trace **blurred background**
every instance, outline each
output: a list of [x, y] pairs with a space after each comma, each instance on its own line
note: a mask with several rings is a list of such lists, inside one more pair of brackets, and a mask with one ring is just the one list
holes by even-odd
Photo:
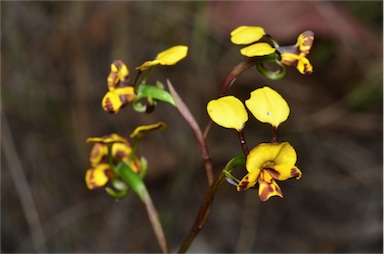
[[[141, 201], [134, 194], [116, 203], [103, 189], [88, 191], [84, 181], [85, 171], [90, 167], [88, 159], [91, 146], [85, 143], [86, 138], [115, 132], [127, 137], [136, 126], [161, 121], [169, 123], [166, 130], [152, 133], [144, 139], [139, 151], [150, 162], [146, 183], [160, 214], [172, 252], [176, 251], [193, 224], [200, 203], [207, 188], [204, 166], [193, 133], [174, 107], [161, 102], [152, 114], [140, 114], [127, 107], [116, 115], [110, 115], [102, 110], [100, 102], [107, 90], [106, 81], [113, 59], [124, 60], [134, 77], [134, 68], [170, 46], [182, 44], [189, 46], [189, 56], [175, 66], [156, 68], [152, 76], [153, 82], [169, 78], [202, 127], [208, 122], [205, 106], [209, 100], [217, 97], [221, 85], [232, 68], [245, 58], [239, 54], [240, 47], [231, 44], [229, 32], [241, 25], [260, 25], [282, 45], [295, 44], [298, 34], [311, 29], [315, 34], [315, 42], [309, 58], [314, 67], [314, 74], [303, 76], [295, 68], [289, 68], [285, 80], [269, 81], [252, 68], [238, 79], [230, 92], [245, 101], [252, 90], [267, 85], [281, 93], [291, 107], [291, 116], [280, 128], [280, 141], [289, 141], [298, 153], [298, 167], [304, 172], [301, 181], [291, 180], [280, 183], [285, 199], [275, 197], [263, 204], [255, 191], [238, 192], [226, 182], [217, 194], [209, 220], [191, 247], [190, 252], [304, 252], [309, 253], [356, 252], [371, 253], [383, 251], [383, 89], [383, 64], [382, 57], [383, 1], [326, 2], [322, 1], [247, 1], [225, 2], [216, 1], [126, 2], [73, 1], [65, 2], [21, 2], [1, 1], [1, 251], [10, 253], [21, 252], [108, 252], [160, 252]], [[235, 131], [213, 126], [207, 139], [216, 175], [230, 159], [242, 152]], [[270, 128], [250, 117], [245, 132], [249, 148], [270, 140]], [[245, 175], [245, 169], [239, 169], [239, 175]]]

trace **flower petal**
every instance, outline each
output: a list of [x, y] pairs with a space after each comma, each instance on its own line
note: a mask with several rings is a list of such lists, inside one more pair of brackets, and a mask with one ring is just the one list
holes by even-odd
[[296, 167], [297, 166], [293, 166], [290, 164], [277, 164], [279, 165], [275, 165], [271, 173], [268, 169], [268, 171], [274, 178], [281, 181], [286, 180], [290, 178], [295, 178], [298, 180], [301, 178], [302, 174], [301, 170]]
[[183, 45], [179, 45], [170, 48], [158, 54], [155, 60], [145, 62], [140, 66], [135, 69], [141, 69], [139, 70], [143, 71], [153, 66], [160, 65], [173, 65], [187, 56], [188, 51], [188, 47]]
[[89, 138], [85, 141], [88, 143], [105, 143], [103, 144], [119, 142], [122, 143], [129, 143], [128, 140], [115, 133], [112, 133], [112, 134], [101, 136], [103, 137], [95, 137]]
[[301, 74], [311, 74], [313, 71], [313, 67], [309, 61], [306, 57], [300, 57], [297, 63], [297, 65], [296, 67]]
[[282, 198], [283, 198], [283, 195], [281, 190], [276, 181], [272, 180], [271, 184], [261, 179], [260, 178], [258, 182], [259, 184], [259, 188], [258, 193], [260, 198], [263, 202], [267, 201], [270, 197], [274, 196], [278, 196]]
[[262, 27], [254, 26], [240, 26], [231, 32], [231, 39], [232, 43], [239, 45], [239, 44], [246, 45], [244, 44], [249, 44], [255, 42], [259, 40], [266, 34], [263, 28]]
[[85, 178], [86, 184], [88, 188], [89, 189], [93, 189], [98, 188], [103, 186], [108, 182], [109, 178], [107, 175], [107, 171], [110, 170], [108, 164], [100, 164], [94, 168], [87, 170]]
[[239, 183], [237, 186], [237, 191], [240, 191], [248, 189], [255, 185], [259, 176], [261, 170], [258, 168], [256, 168], [250, 172], [245, 176], [243, 178]]
[[299, 35], [296, 45], [297, 46], [299, 47], [300, 53], [301, 54], [304, 56], [306, 56], [310, 51], [312, 47], [314, 39], [314, 33], [311, 31], [306, 31]]
[[111, 154], [115, 159], [116, 159], [120, 161], [128, 160], [129, 157], [131, 153], [132, 149], [129, 144], [125, 143], [115, 143], [112, 145]]
[[295, 165], [297, 158], [296, 153], [292, 146], [287, 142], [281, 143], [264, 143], [260, 144], [252, 149], [247, 156], [246, 167], [249, 173], [256, 168], [262, 168], [268, 166], [268, 163], [270, 163], [272, 169], [275, 165], [284, 164], [291, 165], [292, 167]]
[[152, 66], [155, 66], [160, 64], [160, 61], [156, 60], [151, 60], [153, 61], [148, 61], [144, 62], [141, 66], [135, 68], [140, 70], [143, 71], [144, 71]]
[[248, 57], [263, 56], [271, 54], [275, 52], [277, 50], [267, 43], [261, 42], [263, 43], [258, 43], [245, 47], [240, 50], [241, 54]]
[[245, 123], [248, 119], [248, 114], [243, 104], [240, 100], [233, 96], [226, 96], [220, 98], [216, 100], [212, 100], [208, 103], [207, 107], [207, 111], [211, 119], [217, 124], [223, 127], [237, 129], [235, 130], [239, 131], [243, 128]]
[[188, 47], [183, 45], [179, 45], [170, 48], [158, 54], [156, 58], [160, 63], [162, 65], [173, 65], [187, 56], [188, 48]]
[[290, 110], [287, 103], [281, 95], [272, 89], [268, 87], [262, 87], [264, 88], [257, 89], [252, 92], [250, 98], [245, 103], [248, 108], [254, 116], [257, 119], [261, 122], [266, 123], [270, 123], [272, 126], [277, 127], [288, 118]]
[[157, 129], [161, 130], [165, 129], [167, 125], [163, 122], [159, 122], [154, 124], [148, 125], [146, 125], [140, 126], [135, 129], [130, 136], [132, 138], [140, 138], [146, 134], [147, 133], [153, 130], [157, 130]]
[[90, 153], [90, 157], [89, 159], [92, 166], [95, 167], [98, 163], [99, 165], [101, 161], [107, 157], [108, 153], [108, 148], [105, 144], [99, 143], [95, 143]]
[[134, 88], [131, 86], [125, 86], [127, 87], [116, 88], [115, 90], [107, 92], [102, 101], [102, 106], [104, 110], [108, 112], [113, 114], [118, 112], [121, 108], [125, 106], [131, 102], [136, 96], [134, 92]]
[[113, 90], [117, 86], [120, 81], [128, 81], [129, 79], [129, 71], [126, 65], [120, 60], [115, 60], [111, 65], [111, 70], [109, 75], [107, 79], [108, 88], [111, 90]]

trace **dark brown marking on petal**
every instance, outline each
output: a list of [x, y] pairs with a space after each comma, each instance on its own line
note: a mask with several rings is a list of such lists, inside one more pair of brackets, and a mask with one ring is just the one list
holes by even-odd
[[249, 180], [248, 182], [249, 177], [247, 175], [244, 179], [244, 180], [241, 181], [237, 187], [238, 190], [241, 191], [245, 189], [246, 189], [249, 184]]
[[122, 160], [124, 158], [130, 156], [122, 150], [118, 150], [115, 154], [115, 155], [114, 157], [119, 160]]
[[281, 189], [278, 185], [275, 185], [276, 189], [276, 192], [280, 194], [281, 196], [282, 198], [283, 196]]
[[95, 188], [99, 187], [94, 181], [94, 169], [92, 169], [90, 170], [89, 179], [89, 184], [91, 185], [91, 189], [95, 189]]
[[110, 98], [106, 98], [104, 106], [106, 107], [104, 108], [108, 111], [107, 112], [114, 114], [112, 113], [116, 113], [116, 110], [115, 110], [111, 101]]
[[265, 187], [259, 195], [261, 201], [265, 202], [268, 198], [269, 190], [266, 188]]
[[266, 169], [269, 174], [275, 179], [278, 179], [280, 175], [280, 173], [272, 168], [268, 168]]
[[295, 177], [296, 178], [300, 177], [300, 172], [295, 168], [291, 168], [291, 174], [290, 172], [291, 176], [291, 177]]
[[117, 81], [117, 73], [112, 71], [111, 71], [107, 79], [108, 88], [109, 87], [116, 87]]

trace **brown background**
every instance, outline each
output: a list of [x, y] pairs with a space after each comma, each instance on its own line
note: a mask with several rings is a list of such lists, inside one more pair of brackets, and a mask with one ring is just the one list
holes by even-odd
[[[176, 66], [156, 69], [152, 81], [170, 79], [202, 127], [209, 121], [204, 107], [209, 100], [216, 97], [219, 89], [229, 71], [244, 58], [239, 53], [239, 47], [230, 43], [229, 32], [240, 25], [261, 25], [283, 46], [295, 43], [298, 34], [308, 29], [315, 32], [314, 47], [309, 57], [314, 67], [313, 75], [302, 76], [292, 67], [283, 81], [269, 81], [252, 69], [238, 79], [231, 92], [244, 100], [253, 89], [268, 85], [280, 92], [291, 106], [291, 117], [280, 128], [280, 140], [290, 142], [298, 152], [298, 165], [304, 173], [300, 181], [290, 180], [280, 184], [285, 198], [273, 198], [265, 203], [261, 203], [255, 191], [237, 192], [230, 184], [224, 184], [216, 197], [211, 216], [202, 232], [190, 248], [192, 252], [383, 252], [382, 220], [383, 216], [382, 131], [382, 1], [324, 2], [270, 2], [264, 1], [226, 2], [1, 2], [1, 82], [2, 86], [1, 185], [1, 252], [159, 252], [158, 248], [143, 206], [134, 194], [117, 203], [102, 190], [88, 191], [84, 182], [90, 148], [85, 142], [85, 138], [116, 132], [127, 137], [137, 125], [165, 121], [169, 124], [165, 131], [153, 133], [144, 140], [139, 152], [149, 160], [149, 171], [146, 182], [158, 209], [173, 253], [189, 231], [207, 186], [203, 165], [192, 131], [172, 106], [160, 103], [153, 114], [138, 114], [128, 107], [117, 115], [109, 115], [102, 110], [100, 102], [107, 89], [106, 81], [111, 61], [122, 58], [133, 74], [134, 68], [170, 46], [184, 44], [189, 46], [189, 56]], [[216, 173], [234, 156], [242, 152], [234, 131], [213, 126], [208, 141]], [[270, 129], [251, 117], [244, 132], [250, 147], [270, 140]]]

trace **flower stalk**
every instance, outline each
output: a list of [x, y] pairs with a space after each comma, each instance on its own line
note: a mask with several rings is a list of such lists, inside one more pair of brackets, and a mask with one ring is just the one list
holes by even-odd
[[208, 218], [210, 213], [212, 204], [214, 200], [215, 195], [226, 178], [227, 173], [228, 174], [239, 165], [244, 165], [246, 158], [243, 154], [234, 158], [228, 162], [226, 166], [223, 170], [216, 178], [212, 185], [211, 185], [206, 193], [199, 209], [199, 211], [195, 221], [188, 235], [183, 242], [178, 252], [179, 253], [185, 253], [189, 248], [195, 238], [199, 233], [202, 229]]

